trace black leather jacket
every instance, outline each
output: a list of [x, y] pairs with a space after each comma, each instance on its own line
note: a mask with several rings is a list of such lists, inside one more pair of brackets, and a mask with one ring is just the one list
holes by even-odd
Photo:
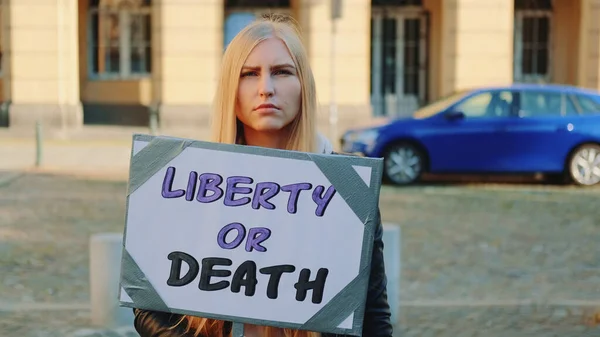
[[[383, 231], [379, 211], [374, 240], [370, 278], [368, 288], [363, 327], [363, 336], [374, 337], [392, 337], [392, 326], [390, 322], [390, 309], [387, 298], [387, 281], [385, 270], [383, 255], [383, 244], [382, 237]], [[192, 337], [192, 333], [186, 334], [183, 328], [185, 324], [181, 324], [175, 329], [171, 328], [177, 323], [181, 316], [177, 314], [150, 311], [134, 309], [135, 317], [134, 324], [137, 331], [141, 337]], [[343, 335], [323, 334], [323, 337], [339, 337]], [[224, 331], [224, 336], [228, 335], [229, 331]]]

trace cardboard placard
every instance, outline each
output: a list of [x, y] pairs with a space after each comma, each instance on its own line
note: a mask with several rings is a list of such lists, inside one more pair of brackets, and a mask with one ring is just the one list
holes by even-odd
[[220, 144], [160, 136], [134, 135], [133, 139], [122, 259], [120, 302], [121, 306], [191, 315], [259, 325], [266, 325], [338, 334], [361, 335], [373, 242], [373, 234], [376, 224], [383, 160], [342, 155], [314, 154], [237, 145]]

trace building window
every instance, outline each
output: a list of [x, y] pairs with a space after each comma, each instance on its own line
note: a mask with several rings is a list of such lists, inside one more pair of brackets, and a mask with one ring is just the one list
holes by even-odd
[[395, 7], [373, 7], [371, 19], [371, 82], [371, 102], [375, 116], [400, 116], [412, 114], [417, 108], [426, 102], [427, 42], [427, 14], [420, 8], [408, 9], [397, 6]]
[[522, 71], [524, 75], [544, 75], [548, 73], [549, 43], [549, 37], [550, 21], [549, 17], [523, 17], [523, 24], [522, 39], [523, 43], [522, 58], [521, 62], [522, 66]]
[[225, 6], [224, 29], [224, 39], [223, 44], [225, 49], [230, 42], [245, 26], [254, 21], [262, 15], [272, 13], [278, 13], [290, 15], [292, 14], [290, 9], [291, 1], [289, 0], [225, 0]]
[[423, 1], [421, 0], [371, 0], [371, 6], [423, 6]]
[[404, 79], [403, 94], [419, 96], [420, 91], [420, 83], [421, 49], [421, 34], [422, 18], [413, 18], [404, 20], [404, 51]]
[[552, 2], [549, 0], [515, 0], [514, 45], [514, 62], [515, 66], [514, 77], [515, 81], [520, 82], [525, 82], [542, 83], [551, 81], [551, 70], [552, 16]]
[[261, 8], [270, 7], [290, 7], [292, 1], [288, 0], [225, 0], [225, 7], [229, 8], [234, 7], [247, 7], [256, 8], [263, 7]]
[[124, 79], [148, 76], [151, 72], [151, 0], [91, 0], [89, 11], [89, 34], [90, 38], [89, 49], [89, 67], [91, 76], [97, 78], [109, 78]]
[[384, 95], [389, 94], [396, 94], [396, 81], [397, 59], [397, 48], [396, 39], [397, 29], [396, 25], [398, 20], [395, 18], [382, 18], [383, 34], [383, 41], [382, 45], [383, 49], [382, 58], [383, 69], [382, 73], [383, 87], [383, 91]]
[[515, 10], [547, 10], [551, 11], [553, 8], [552, 4], [552, 0], [515, 0], [514, 5]]
[[0, 0], [0, 76], [2, 75], [3, 71], [3, 58], [4, 34], [4, 21], [3, 17], [4, 13], [4, 1]]

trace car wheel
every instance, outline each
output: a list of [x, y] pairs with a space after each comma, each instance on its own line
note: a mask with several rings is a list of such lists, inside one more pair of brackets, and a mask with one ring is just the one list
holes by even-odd
[[419, 180], [423, 171], [425, 162], [425, 157], [421, 150], [409, 143], [400, 143], [391, 146], [384, 155], [384, 174], [386, 179], [397, 185], [406, 185], [411, 184]]
[[570, 158], [568, 170], [570, 177], [576, 185], [589, 186], [598, 184], [600, 181], [600, 146], [592, 144], [587, 144], [581, 146], [574, 152]]

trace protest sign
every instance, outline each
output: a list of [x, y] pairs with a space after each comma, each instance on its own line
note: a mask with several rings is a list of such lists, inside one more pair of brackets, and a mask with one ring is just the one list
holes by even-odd
[[378, 217], [378, 203], [381, 179], [382, 160], [342, 155], [314, 154], [146, 135], [134, 135], [133, 140], [122, 260], [120, 302], [122, 306], [220, 319], [237, 322], [352, 335], [361, 335], [369, 274], [374, 231]]

